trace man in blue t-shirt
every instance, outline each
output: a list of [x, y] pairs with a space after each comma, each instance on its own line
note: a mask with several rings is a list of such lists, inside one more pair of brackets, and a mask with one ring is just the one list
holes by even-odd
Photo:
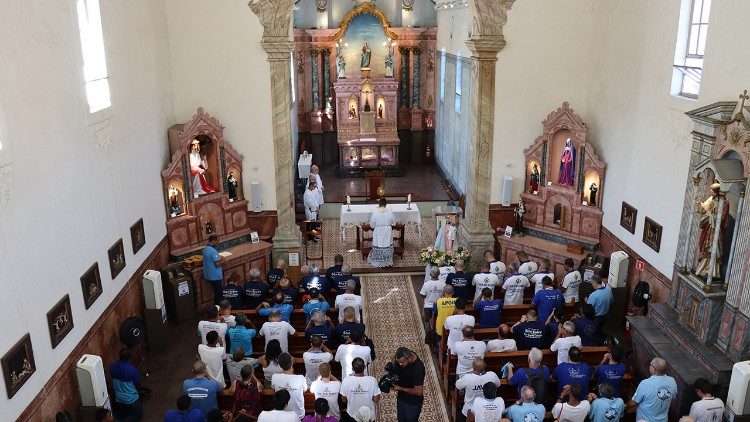
[[550, 372], [547, 366], [542, 364], [543, 354], [539, 348], [532, 348], [528, 354], [528, 359], [529, 367], [515, 369], [514, 365], [509, 365], [508, 378], [509, 384], [517, 388], [519, 396], [520, 397], [522, 387], [527, 384], [530, 376], [540, 376], [545, 382], [549, 380], [550, 376]]
[[286, 268], [286, 262], [282, 259], [277, 259], [275, 268], [269, 271], [266, 276], [269, 289], [273, 289], [276, 285], [276, 284], [281, 278], [285, 276]]
[[583, 400], [588, 396], [589, 382], [591, 371], [589, 365], [582, 361], [582, 353], [579, 347], [573, 346], [569, 350], [568, 354], [570, 362], [562, 362], [557, 366], [551, 375], [551, 379], [557, 381], [557, 395], [559, 396], [564, 386], [578, 383], [581, 387], [581, 396], [576, 398]]
[[544, 405], [535, 403], [536, 394], [533, 388], [529, 386], [523, 386], [521, 390], [521, 396], [517, 402], [506, 410], [506, 417], [513, 422], [541, 422], [544, 420], [546, 412]]
[[334, 257], [334, 266], [330, 267], [326, 270], [326, 274], [325, 276], [328, 281], [329, 285], [334, 285], [334, 278], [338, 276], [343, 275], [342, 268], [344, 261], [344, 257], [340, 254], [336, 254]]
[[598, 326], [595, 317], [594, 307], [590, 304], [584, 303], [581, 307], [582, 316], [575, 316], [572, 320], [576, 328], [576, 334], [580, 336], [582, 345], [584, 347], [594, 347], [602, 344], [602, 339], [598, 331]]
[[538, 320], [536, 311], [532, 309], [522, 316], [520, 320], [511, 327], [510, 331], [515, 334], [518, 350], [528, 350], [534, 348], [542, 349], [545, 345], [545, 334], [546, 328], [544, 324]]
[[138, 390], [141, 381], [139, 371], [129, 362], [132, 358], [132, 353], [130, 349], [126, 348], [122, 348], [119, 353], [119, 360], [110, 365], [110, 373], [112, 380], [113, 389], [115, 396], [113, 406], [113, 414], [116, 420], [129, 421], [140, 421], [143, 416], [143, 407], [139, 397]]
[[236, 284], [238, 276], [236, 274], [232, 274], [229, 278], [227, 284], [222, 287], [222, 299], [228, 300], [232, 308], [237, 309], [242, 309], [242, 301], [243, 291], [241, 287]]
[[269, 292], [269, 287], [264, 281], [260, 279], [260, 270], [256, 268], [252, 268], [249, 273], [250, 279], [243, 285], [243, 289], [245, 306], [248, 309], [254, 309], [256, 308], [267, 299]]
[[227, 336], [230, 340], [230, 348], [229, 353], [232, 354], [239, 348], [243, 348], [246, 356], [251, 356], [253, 352], [252, 339], [256, 336], [257, 331], [244, 313], [240, 313], [236, 315], [235, 321], [236, 323], [235, 327], [228, 328], [227, 332]]
[[306, 317], [305, 322], [308, 323], [315, 312], [319, 310], [327, 314], [330, 308], [330, 306], [323, 296], [321, 296], [320, 291], [316, 288], [310, 288], [309, 298], [303, 306], [303, 310]]
[[222, 389], [221, 385], [216, 380], [212, 379], [208, 373], [206, 366], [202, 361], [198, 360], [193, 365], [193, 371], [194, 377], [183, 382], [183, 393], [190, 397], [192, 408], [200, 410], [204, 416], [214, 409], [218, 409], [217, 395]]
[[564, 301], [562, 293], [557, 289], [554, 288], [552, 279], [546, 275], [542, 280], [543, 289], [535, 293], [532, 299], [532, 304], [537, 306], [538, 317], [540, 322], [546, 322], [549, 316], [553, 313], [554, 309], [562, 308]]
[[212, 284], [214, 295], [214, 302], [217, 306], [222, 299], [223, 272], [222, 267], [225, 262], [224, 257], [220, 256], [217, 249], [218, 245], [218, 238], [215, 234], [211, 234], [208, 239], [208, 243], [203, 250], [203, 276], [204, 280]]
[[365, 334], [365, 324], [356, 321], [356, 312], [353, 307], [350, 306], [344, 309], [344, 318], [342, 322], [336, 325], [335, 330], [336, 337], [335, 341], [339, 344], [346, 344], [350, 337], [352, 331], [358, 331]]
[[461, 260], [457, 260], [454, 266], [456, 273], [448, 273], [446, 280], [446, 285], [450, 285], [453, 286], [454, 292], [454, 297], [459, 298], [464, 297], [462, 298], [470, 299], [470, 294], [469, 287], [471, 284], [472, 276], [464, 272], [465, 266], [464, 262]]
[[501, 311], [503, 304], [501, 300], [492, 298], [493, 293], [490, 288], [484, 288], [482, 291], [482, 295], [474, 306], [479, 317], [479, 328], [497, 328], [500, 326], [501, 316]]
[[274, 310], [278, 310], [280, 313], [282, 321], [290, 322], [290, 317], [292, 312], [294, 308], [291, 304], [285, 303], [285, 296], [283, 292], [279, 291], [273, 295], [274, 306], [271, 306], [269, 302], [264, 302], [259, 305], [256, 309], [259, 315], [264, 317], [268, 317]]
[[640, 382], [633, 397], [628, 406], [632, 408], [637, 406], [636, 421], [645, 420], [651, 422], [667, 422], [671, 401], [676, 397], [677, 391], [676, 381], [670, 376], [666, 375], [667, 364], [665, 360], [661, 358], [654, 358], [651, 362], [649, 369], [651, 377]]
[[196, 409], [191, 409], [191, 401], [190, 397], [186, 395], [182, 395], [178, 399], [176, 404], [178, 409], [170, 409], [165, 415], [164, 422], [204, 422], [206, 419], [200, 410]]
[[354, 294], [359, 295], [361, 294], [361, 283], [360, 278], [351, 274], [351, 269], [349, 265], [345, 264], [342, 266], [341, 275], [337, 275], [333, 277], [333, 281], [332, 286], [337, 290], [336, 295], [341, 295], [347, 293], [346, 290], [347, 282], [353, 279], [356, 285], [355, 287]]
[[621, 397], [621, 383], [626, 370], [625, 364], [621, 362], [623, 356], [623, 352], [621, 346], [614, 346], [610, 353], [606, 353], [603, 358], [601, 363], [594, 372], [594, 377], [597, 381], [597, 383], [606, 383], [612, 386], [614, 397]]
[[298, 302], [299, 293], [299, 289], [292, 285], [291, 281], [288, 278], [284, 277], [279, 281], [278, 286], [274, 291], [274, 295], [279, 292], [283, 293], [284, 297], [284, 303], [289, 304], [293, 306]]
[[591, 278], [591, 283], [594, 291], [588, 295], [587, 303], [594, 306], [595, 316], [600, 334], [606, 322], [608, 313], [613, 300], [613, 295], [611, 287], [608, 283], [603, 282], [601, 278], [597, 275], [593, 275]]
[[598, 396], [589, 393], [589, 400], [593, 399], [588, 416], [590, 421], [597, 422], [597, 421], [616, 422], [620, 421], [624, 415], [625, 411], [625, 405], [622, 399], [614, 396], [614, 391], [612, 386], [607, 383], [599, 383], [597, 388], [598, 392]]
[[318, 275], [319, 269], [314, 263], [311, 267], [311, 274], [307, 276], [302, 279], [299, 287], [303, 288], [308, 296], [310, 295], [310, 289], [317, 289], [321, 294], [325, 295], [326, 292], [330, 292], [331, 288], [327, 277]]

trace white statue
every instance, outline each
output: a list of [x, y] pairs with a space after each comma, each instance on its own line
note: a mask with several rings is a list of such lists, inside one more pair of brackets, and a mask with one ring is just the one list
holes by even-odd
[[337, 43], [336, 49], [337, 51], [336, 63], [337, 73], [337, 79], [345, 79], [346, 61], [342, 53], [342, 47]]

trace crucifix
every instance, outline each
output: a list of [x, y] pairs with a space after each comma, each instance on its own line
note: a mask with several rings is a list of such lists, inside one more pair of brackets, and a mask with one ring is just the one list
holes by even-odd
[[745, 103], [746, 100], [750, 99], [750, 97], [747, 90], [744, 90], [742, 94], [739, 95], [739, 99], [741, 100], [741, 105], [738, 112], [733, 118], [737, 121], [741, 121]]

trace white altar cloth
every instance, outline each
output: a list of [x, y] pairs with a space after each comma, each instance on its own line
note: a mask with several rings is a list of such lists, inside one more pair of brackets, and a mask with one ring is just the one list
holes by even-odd
[[[342, 241], [346, 241], [345, 231], [346, 227], [358, 226], [365, 223], [369, 223], [372, 212], [376, 210], [378, 206], [377, 204], [358, 204], [350, 206], [351, 211], [347, 211], [347, 204], [341, 205], [340, 218], [340, 228]], [[421, 226], [421, 215], [416, 204], [411, 203], [411, 210], [407, 209], [407, 204], [390, 204], [386, 207], [395, 213], [396, 221], [404, 224], [408, 223], [415, 224], [418, 233]]]

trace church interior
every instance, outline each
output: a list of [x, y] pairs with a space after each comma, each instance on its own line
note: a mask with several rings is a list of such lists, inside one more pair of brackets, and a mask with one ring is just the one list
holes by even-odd
[[[25, 421], [265, 420], [241, 414], [230, 367], [238, 362], [230, 327], [220, 345], [212, 346], [200, 324], [253, 327], [246, 353], [258, 382], [257, 411], [272, 414], [279, 389], [268, 372], [270, 349], [264, 328], [276, 315], [275, 293], [281, 292], [292, 331], [281, 350], [292, 356], [294, 375], [307, 374], [306, 351], [315, 350], [316, 329], [329, 329], [330, 374], [344, 382], [352, 365], [336, 351], [353, 345], [350, 331], [338, 342], [332, 337], [347, 320], [339, 300], [356, 278], [364, 335], [374, 356], [365, 372], [379, 382], [404, 347], [425, 365], [418, 416], [404, 417], [401, 400], [415, 388], [381, 391], [369, 419], [356, 419], [343, 391], [325, 406], [336, 419], [315, 419], [318, 395], [308, 383], [300, 410], [312, 421], [500, 421], [500, 417], [474, 410], [482, 401], [499, 399], [504, 420], [750, 421], [750, 201], [745, 194], [750, 178], [750, 54], [740, 41], [748, 35], [749, 0], [163, 0], [4, 0], [0, 9], [0, 288], [0, 318], [8, 331], [0, 339], [0, 407], [3, 419]], [[532, 355], [517, 327], [536, 317], [546, 334], [539, 357], [550, 370], [541, 417], [518, 412], [531, 403], [506, 366], [529, 369]], [[588, 318], [589, 307], [598, 341], [569, 348], [591, 372], [582, 388], [596, 395], [575, 398], [557, 369], [573, 362], [558, 344], [575, 334], [566, 328]], [[205, 414], [187, 387], [199, 360], [210, 375], [212, 367], [201, 347], [222, 348], [213, 414]], [[500, 377], [493, 388], [457, 388], [467, 356], [478, 359]], [[462, 356], [451, 335], [468, 342], [467, 326], [478, 343], [514, 339], [511, 349]], [[494, 277], [486, 300], [501, 300], [494, 325], [484, 325], [482, 274]], [[182, 396], [191, 398], [198, 419], [164, 419]], [[624, 364], [613, 398], [602, 387], [605, 364]], [[623, 407], [602, 420], [595, 415], [596, 400], [619, 398]], [[541, 302], [548, 280], [561, 299], [552, 313]], [[452, 332], [445, 318], [465, 313], [478, 321]], [[565, 419], [557, 410], [590, 408], [591, 412]], [[260, 299], [248, 292], [258, 279], [268, 288]], [[122, 363], [135, 372], [123, 382]], [[600, 313], [601, 292], [611, 295]], [[56, 176], [40, 178], [48, 164]], [[455, 284], [465, 269], [467, 286]], [[667, 378], [676, 387], [658, 387]]]

